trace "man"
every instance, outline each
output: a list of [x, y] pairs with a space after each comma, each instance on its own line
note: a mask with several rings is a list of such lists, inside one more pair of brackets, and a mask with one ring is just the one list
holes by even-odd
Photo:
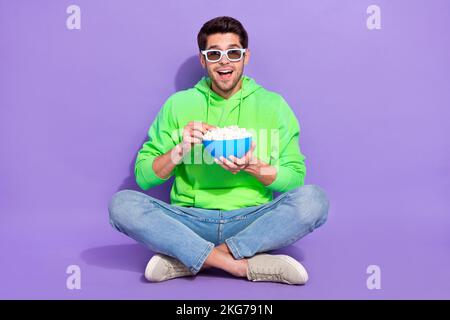
[[[264, 89], [252, 79], [243, 75], [244, 65], [248, 64], [250, 57], [247, 33], [240, 22], [230, 17], [218, 17], [205, 23], [198, 34], [199, 56], [202, 67], [207, 69], [208, 77], [203, 77], [193, 88], [175, 93], [166, 102], [148, 131], [149, 138], [138, 153], [135, 165], [136, 183], [145, 190], [160, 184], [175, 176], [170, 195], [171, 205], [134, 190], [122, 190], [115, 194], [109, 206], [111, 224], [118, 230], [157, 252], [150, 260], [145, 271], [145, 278], [154, 282], [198, 274], [200, 270], [212, 267], [222, 269], [237, 277], [244, 277], [253, 281], [271, 281], [292, 284], [303, 284], [309, 279], [306, 270], [298, 261], [286, 255], [270, 255], [265, 252], [290, 245], [323, 224], [327, 217], [329, 204], [325, 193], [318, 186], [304, 185], [305, 165], [299, 146], [299, 126], [294, 114], [284, 99], [279, 95]], [[250, 149], [242, 158], [216, 159], [209, 161], [202, 145], [202, 137], [209, 129], [234, 125], [256, 132]], [[282, 192], [279, 197], [273, 199], [273, 191]]]

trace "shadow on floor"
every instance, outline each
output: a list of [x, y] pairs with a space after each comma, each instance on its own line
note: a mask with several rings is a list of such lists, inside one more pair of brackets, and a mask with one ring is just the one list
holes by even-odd
[[[81, 259], [89, 265], [96, 266], [108, 269], [112, 269], [136, 272], [143, 274], [146, 266], [149, 260], [154, 253], [144, 246], [137, 243], [135, 244], [130, 244], [110, 245], [91, 248], [86, 250], [81, 253]], [[300, 249], [294, 246], [290, 246], [285, 248], [279, 249], [268, 253], [273, 254], [286, 254], [300, 261], [304, 261], [304, 254]], [[201, 272], [201, 276], [226, 278], [231, 277], [224, 271], [217, 269], [209, 269]], [[141, 282], [147, 282], [142, 275], [142, 277]]]
[[154, 253], [144, 246], [140, 244], [123, 244], [119, 245], [110, 245], [91, 248], [86, 250], [81, 253], [81, 259], [87, 264], [104, 268], [137, 272], [142, 274], [145, 269], [146, 265], [151, 257]]

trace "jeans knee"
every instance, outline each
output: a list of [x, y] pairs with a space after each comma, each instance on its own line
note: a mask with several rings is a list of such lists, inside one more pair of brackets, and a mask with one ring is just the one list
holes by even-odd
[[123, 222], [124, 218], [130, 215], [131, 209], [131, 204], [136, 197], [137, 191], [129, 190], [120, 190], [114, 194], [108, 205], [109, 217], [110, 223], [116, 228]]
[[292, 196], [294, 198], [299, 208], [299, 217], [304, 223], [306, 222], [314, 228], [318, 227], [325, 223], [328, 217], [329, 206], [329, 202], [328, 197], [323, 189], [318, 186], [314, 185], [305, 185], [293, 190]]

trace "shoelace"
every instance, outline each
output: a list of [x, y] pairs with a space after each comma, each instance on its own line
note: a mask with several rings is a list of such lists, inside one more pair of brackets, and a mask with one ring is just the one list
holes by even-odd
[[272, 269], [258, 268], [258, 267], [253, 270], [250, 270], [250, 275], [251, 273], [252, 278], [257, 278], [263, 280], [275, 280], [280, 281], [284, 280], [284, 273], [281, 267], [280, 267], [276, 269]]
[[181, 263], [175, 260], [167, 261], [168, 260], [163, 260], [165, 264], [165, 265], [168, 269], [168, 273], [171, 274], [185, 273], [189, 273], [190, 272], [188, 268]]

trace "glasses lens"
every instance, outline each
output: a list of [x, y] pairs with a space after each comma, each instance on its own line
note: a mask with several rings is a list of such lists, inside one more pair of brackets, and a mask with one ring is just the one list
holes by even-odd
[[233, 49], [235, 50], [229, 50], [228, 53], [228, 58], [231, 60], [238, 60], [242, 58], [242, 54], [243, 54], [241, 50]]
[[209, 60], [214, 61], [218, 61], [220, 59], [221, 55], [220, 51], [209, 51], [207, 54], [208, 61]]

